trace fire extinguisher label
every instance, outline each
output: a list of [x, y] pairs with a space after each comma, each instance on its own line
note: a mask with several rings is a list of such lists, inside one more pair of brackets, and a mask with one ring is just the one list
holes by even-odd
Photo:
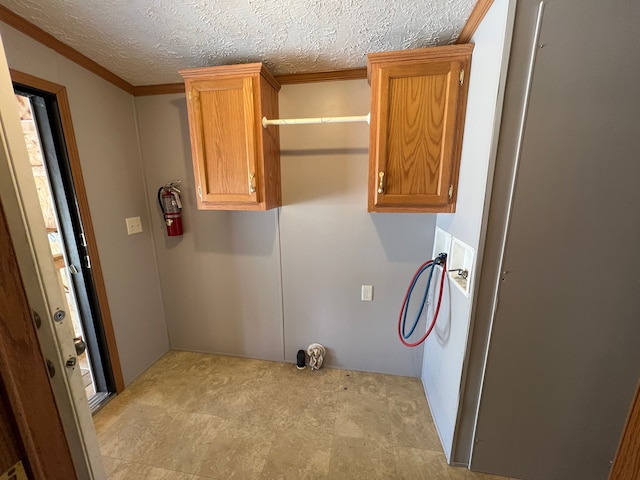
[[173, 182], [160, 188], [158, 192], [158, 201], [163, 214], [163, 218], [166, 226], [168, 236], [181, 236], [183, 232], [181, 214], [182, 205], [180, 197], [180, 191]]
[[177, 206], [180, 209], [182, 209], [182, 206], [180, 198], [177, 192], [173, 191], [171, 192], [173, 196]]

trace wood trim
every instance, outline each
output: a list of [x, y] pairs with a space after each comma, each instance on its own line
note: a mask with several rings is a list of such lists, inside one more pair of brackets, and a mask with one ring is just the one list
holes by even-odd
[[228, 65], [205, 67], [198, 67], [182, 69], [177, 72], [185, 79], [204, 79], [214, 76], [217, 78], [233, 78], [248, 77], [260, 75], [273, 86], [276, 91], [280, 91], [280, 85], [268, 68], [263, 63], [258, 62], [254, 63]]
[[10, 69], [11, 81], [17, 83], [44, 91], [53, 94], [58, 94], [64, 87], [55, 83], [31, 75], [14, 69]]
[[135, 96], [146, 96], [157, 95], [185, 93], [185, 88], [184, 83], [173, 83], [171, 84], [145, 85], [146, 86], [135, 86], [133, 94]]
[[478, 0], [475, 5], [456, 42], [458, 44], [464, 44], [469, 43], [472, 37], [491, 6], [492, 6], [494, 0]]
[[79, 208], [83, 223], [87, 245], [92, 267], [94, 282], [98, 299], [102, 321], [104, 331], [117, 393], [121, 393], [125, 387], [110, 311], [97, 245], [81, 168], [80, 156], [78, 151], [67, 94], [65, 87], [31, 75], [11, 69], [10, 73], [13, 82], [41, 90], [56, 95], [66, 147], [73, 178]]
[[[367, 79], [367, 69], [365, 67], [353, 69], [332, 71], [277, 75], [274, 76], [275, 80], [281, 85], [308, 83], [317, 82], [346, 80], [363, 79]], [[134, 96], [161, 95], [168, 94], [185, 93], [184, 83], [174, 83], [170, 84], [166, 84], [139, 86], [134, 86]]]
[[277, 75], [276, 80], [282, 85], [330, 81], [362, 79], [367, 79], [367, 67], [358, 68], [343, 70], [319, 72], [302, 73], [283, 75]]
[[609, 480], [635, 480], [640, 478], [640, 384], [639, 382], [627, 421], [624, 432], [622, 436], [610, 475]]
[[0, 203], [0, 250], [2, 254], [0, 264], [0, 374], [8, 402], [14, 418], [32, 478], [77, 478], [69, 448], [54, 397], [28, 304], [2, 205]]
[[62, 42], [32, 23], [0, 4], [0, 20], [10, 26], [16, 29], [35, 40], [95, 74], [112, 84], [131, 94], [134, 94], [134, 87], [123, 79], [116, 75], [88, 57], [66, 44]]
[[382, 64], [386, 66], [401, 66], [412, 65], [417, 62], [434, 61], [441, 60], [446, 61], [450, 61], [452, 57], [471, 55], [475, 47], [474, 44], [450, 45], [409, 50], [390, 51], [367, 54], [370, 71], [372, 64]]

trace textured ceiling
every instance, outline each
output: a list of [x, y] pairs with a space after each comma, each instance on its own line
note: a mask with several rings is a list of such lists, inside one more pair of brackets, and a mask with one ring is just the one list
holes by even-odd
[[283, 74], [335, 70], [366, 66], [366, 53], [449, 44], [455, 41], [474, 5], [473, 0], [166, 0], [0, 0], [1, 4], [87, 56], [133, 85], [145, 85], [181, 82], [176, 70], [180, 68], [264, 61], [275, 74]]

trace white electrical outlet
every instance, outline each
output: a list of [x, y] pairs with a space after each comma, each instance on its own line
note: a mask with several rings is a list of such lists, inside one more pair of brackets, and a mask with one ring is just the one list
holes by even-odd
[[369, 302], [373, 300], [373, 286], [371, 285], [362, 285], [361, 290], [361, 301], [365, 301]]
[[128, 235], [134, 235], [132, 234], [142, 233], [143, 229], [142, 230], [142, 225], [140, 217], [133, 217], [129, 218], [126, 218], [126, 222], [127, 230]]

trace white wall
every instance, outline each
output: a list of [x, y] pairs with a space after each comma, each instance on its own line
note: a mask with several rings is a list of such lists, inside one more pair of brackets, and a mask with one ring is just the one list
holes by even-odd
[[[150, 201], [155, 202], [155, 189], [173, 179], [183, 179], [185, 235], [179, 239], [166, 238], [158, 210], [152, 216], [171, 347], [294, 362], [296, 351], [318, 341], [328, 347], [327, 365], [415, 376], [420, 374], [422, 352], [401, 347], [394, 328], [405, 287], [416, 267], [430, 255], [435, 215], [367, 214], [366, 209], [368, 125], [326, 125], [281, 127], [283, 208], [266, 212], [221, 212], [196, 210], [185, 98], [183, 94], [136, 98], [143, 159]], [[357, 114], [368, 112], [370, 88], [365, 80], [284, 86], [280, 92], [280, 113], [282, 117]], [[360, 302], [360, 285], [374, 284], [374, 302]]]
[[[490, 163], [494, 124], [497, 112], [498, 91], [505, 40], [508, 8], [508, 0], [496, 0], [477, 30], [472, 40], [475, 45], [472, 60], [465, 127], [456, 210], [455, 214], [438, 214], [436, 225], [476, 250], [479, 249], [485, 193], [492, 172]], [[429, 403], [446, 455], [450, 459], [460, 399], [460, 389], [463, 366], [469, 333], [473, 293], [473, 284], [470, 296], [466, 298], [458, 288], [448, 288], [439, 319], [433, 334], [425, 342], [422, 378]], [[476, 263], [475, 278], [480, 278]]]
[[[110, 307], [125, 383], [129, 383], [149, 366], [169, 348], [150, 231], [148, 212], [140, 163], [134, 108], [132, 96], [5, 24], [0, 23], [0, 29], [10, 67], [64, 86], [67, 90], [80, 159]], [[139, 215], [146, 231], [137, 236], [127, 236], [124, 218]]]

